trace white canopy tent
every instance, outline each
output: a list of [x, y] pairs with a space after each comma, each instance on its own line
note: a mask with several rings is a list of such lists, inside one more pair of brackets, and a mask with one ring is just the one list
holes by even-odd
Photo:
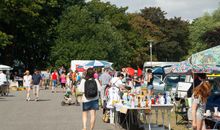
[[9, 66], [5, 65], [4, 65], [0, 65], [0, 70], [11, 70], [14, 69]]

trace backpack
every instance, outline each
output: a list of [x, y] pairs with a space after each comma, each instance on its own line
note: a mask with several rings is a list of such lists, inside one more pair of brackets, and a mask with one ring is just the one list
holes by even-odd
[[93, 79], [89, 79], [85, 81], [85, 85], [84, 88], [85, 86], [84, 91], [85, 97], [88, 99], [95, 98], [98, 94], [98, 90], [96, 81]]

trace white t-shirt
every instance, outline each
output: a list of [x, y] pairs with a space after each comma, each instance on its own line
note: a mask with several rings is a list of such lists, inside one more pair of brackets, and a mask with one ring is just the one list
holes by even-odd
[[0, 85], [5, 84], [3, 83], [7, 81], [6, 75], [3, 73], [1, 73], [0, 76]]
[[[98, 80], [96, 78], [95, 80], [97, 84], [98, 91], [99, 91], [96, 97], [92, 99], [87, 99], [83, 93], [82, 99], [82, 102], [87, 102], [99, 99], [99, 93], [101, 90], [101, 86]], [[80, 92], [83, 92], [84, 94], [84, 90], [85, 86], [84, 88], [85, 84], [85, 81], [87, 80], [83, 79], [82, 79], [78, 88]]]
[[23, 78], [23, 85], [26, 87], [30, 87], [31, 86], [32, 76], [30, 75], [25, 75]]
[[119, 90], [119, 88], [115, 87], [110, 87], [108, 90], [109, 94], [108, 95], [107, 108], [113, 108], [114, 106], [113, 105], [113, 101], [120, 101]]
[[118, 78], [120, 77], [115, 77], [113, 78], [112, 78], [110, 82], [112, 86], [113, 85], [115, 84], [117, 88], [118, 86], [118, 89], [121, 85], [125, 85], [123, 84], [121, 79]]
[[51, 73], [47, 72], [45, 73], [44, 74], [44, 78], [46, 79], [50, 79], [50, 74]]

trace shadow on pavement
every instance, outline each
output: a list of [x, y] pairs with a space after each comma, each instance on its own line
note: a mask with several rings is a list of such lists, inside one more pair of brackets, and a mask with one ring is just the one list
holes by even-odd
[[54, 93], [65, 93], [65, 91], [59, 90], [61, 91], [58, 90]]
[[3, 95], [5, 96], [1, 96], [4, 97], [15, 97], [15, 95]]
[[[37, 102], [50, 101], [52, 100], [50, 99], [39, 99]], [[35, 101], [35, 99], [31, 99], [30, 101]]]
[[38, 102], [45, 101], [51, 101], [51, 99], [39, 99]]
[[5, 99], [0, 99], [0, 103], [2, 101], [10, 101]]

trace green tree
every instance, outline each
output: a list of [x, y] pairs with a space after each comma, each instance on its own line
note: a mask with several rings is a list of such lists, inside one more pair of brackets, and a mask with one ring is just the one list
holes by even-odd
[[214, 46], [219, 45], [219, 41], [218, 43], [219, 37], [219, 33], [218, 33], [220, 25], [220, 18], [219, 11], [220, 13], [220, 8], [217, 9], [217, 10], [212, 13], [214, 14], [205, 13], [204, 16], [200, 17], [193, 21], [189, 28], [190, 32], [189, 38], [191, 46], [188, 53], [190, 55], [199, 51], [201, 51]]
[[10, 44], [12, 44], [11, 39], [14, 37], [12, 35], [8, 35], [5, 33], [0, 31], [0, 48], [2, 48]]
[[162, 11], [159, 7], [152, 7], [148, 8], [144, 8], [141, 12], [140, 15], [146, 20], [150, 21], [156, 28], [156, 31], [153, 31], [153, 38], [149, 38], [147, 39], [153, 43], [153, 55], [156, 57], [152, 59], [154, 60], [165, 61], [179, 61], [181, 60], [183, 56], [187, 55], [188, 50], [187, 45], [189, 45], [188, 38], [189, 32], [188, 27], [189, 23], [185, 21], [175, 17], [170, 19], [165, 18], [166, 12]]
[[71, 60], [83, 60], [88, 59], [86, 60], [92, 59], [113, 61], [116, 67], [120, 65], [125, 63], [123, 59], [125, 56], [123, 45], [124, 41], [122, 36], [120, 33], [108, 18], [112, 18], [111, 14], [112, 15], [118, 15], [116, 14], [112, 14], [111, 10], [108, 14], [108, 10], [103, 10], [103, 8], [110, 8], [117, 10], [114, 6], [112, 6], [108, 3], [102, 3], [98, 1], [93, 1], [86, 6], [79, 7], [81, 6], [73, 6], [67, 9], [63, 15], [59, 24], [57, 27], [57, 39], [55, 42], [55, 46], [53, 46], [51, 54], [53, 61], [57, 66], [62, 64], [69, 65]]
[[168, 20], [165, 20], [163, 29], [162, 29], [165, 36], [161, 41], [156, 44], [156, 48], [154, 52], [156, 53], [158, 60], [163, 61], [179, 61], [184, 60], [184, 56], [186, 56], [188, 52], [188, 47], [190, 46], [188, 38], [189, 34], [189, 28], [188, 30], [189, 23], [186, 21], [180, 19], [182, 18], [180, 18], [175, 17]]
[[[149, 41], [152, 40], [158, 41], [161, 37], [163, 35], [160, 31], [158, 27], [149, 20], [144, 19], [140, 14], [129, 14], [130, 19], [129, 22], [129, 28], [126, 32], [125, 39], [126, 37], [127, 45], [127, 50], [129, 50], [129, 55], [130, 59], [129, 62], [128, 66], [129, 65], [136, 68], [138, 66], [142, 66], [145, 61], [150, 60], [149, 51]], [[156, 59], [156, 57], [153, 58]]]
[[163, 24], [165, 19], [166, 19], [165, 16], [167, 14], [164, 10], [163, 12], [160, 7], [145, 7], [145, 8], [141, 10], [141, 16], [145, 17], [144, 18], [149, 20], [153, 23], [157, 25], [161, 25]]
[[0, 50], [2, 62], [11, 65], [16, 61], [24, 64], [26, 68], [32, 69], [35, 68], [42, 68], [47, 66], [50, 59], [49, 56], [50, 49], [52, 45], [53, 41], [55, 37], [54, 30], [54, 26], [59, 22], [59, 18], [62, 13], [62, 11], [73, 4], [82, 4], [85, 2], [82, 0], [49, 0], [45, 1], [39, 0], [32, 1], [22, 0], [4, 0], [0, 2], [1, 9], [0, 10], [0, 31], [6, 34], [11, 37], [6, 38], [4, 41], [10, 40], [12, 44], [5, 47], [4, 49]]

